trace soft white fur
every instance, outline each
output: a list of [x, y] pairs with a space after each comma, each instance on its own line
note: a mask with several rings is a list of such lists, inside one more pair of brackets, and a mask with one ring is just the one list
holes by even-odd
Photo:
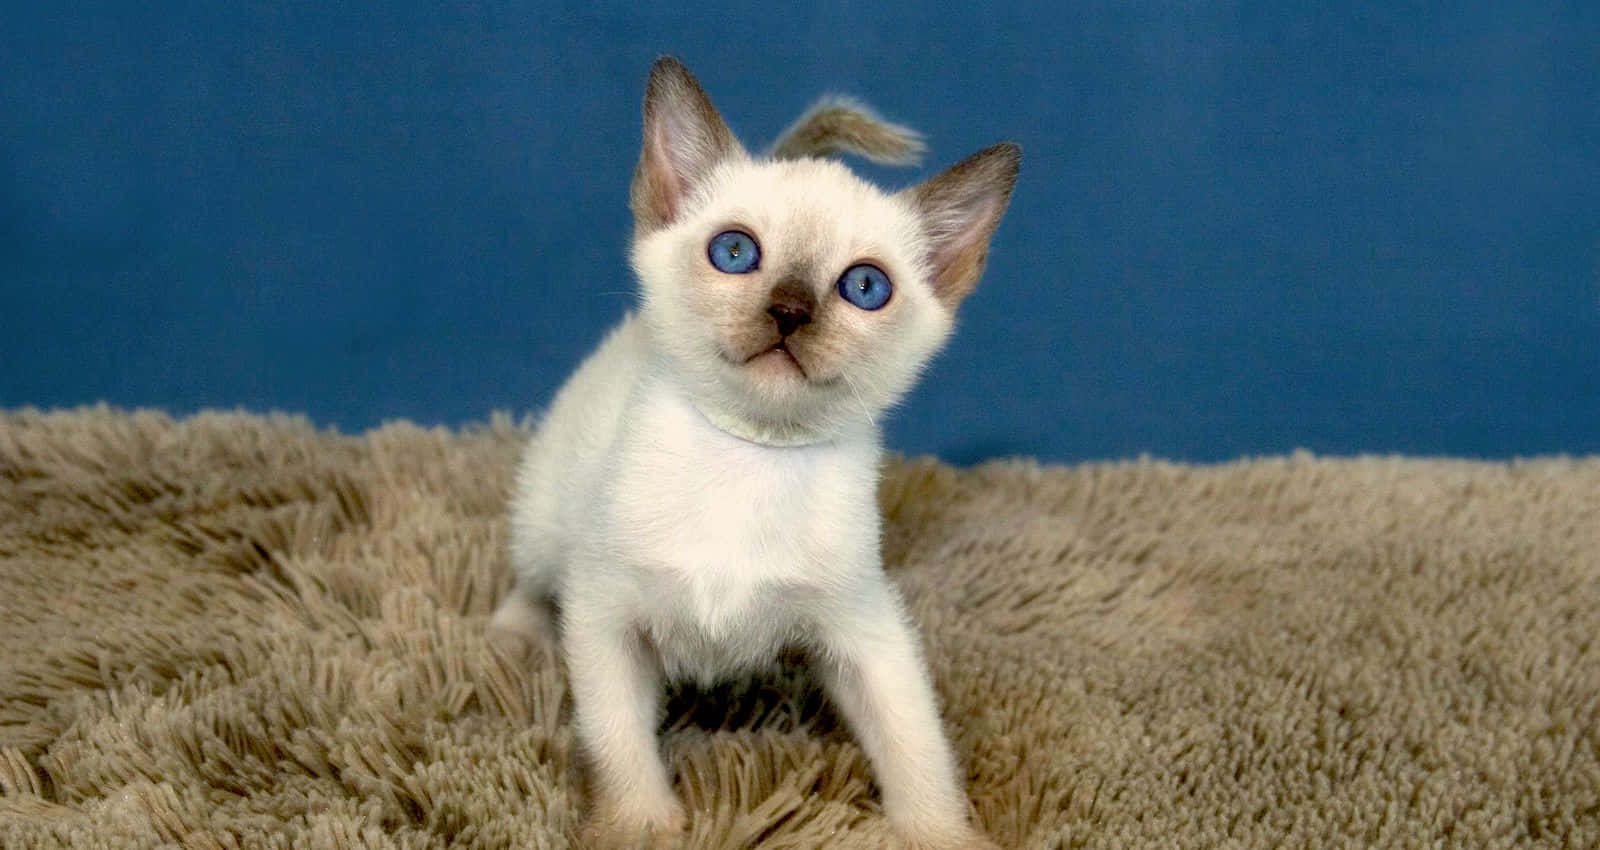
[[[671, 223], [636, 238], [632, 260], [643, 294], [638, 313], [625, 318], [559, 391], [525, 454], [511, 513], [511, 546], [518, 587], [495, 614], [494, 627], [539, 638], [551, 631], [546, 598], [560, 604], [560, 636], [571, 677], [578, 737], [592, 765], [596, 812], [601, 831], [673, 833], [685, 823], [655, 737], [663, 682], [683, 677], [709, 683], [771, 663], [784, 645], [805, 647], [824, 685], [871, 760], [889, 818], [905, 838], [932, 847], [981, 842], [967, 822], [967, 803], [913, 628], [898, 594], [881, 570], [876, 486], [881, 447], [877, 420], [907, 389], [952, 328], [952, 313], [927, 284], [925, 225], [908, 196], [883, 193], [835, 162], [755, 160], [739, 149], [698, 176]], [[805, 273], [829, 329], [796, 353], [808, 376], [774, 354], [746, 364], [772, 285]], [[730, 277], [709, 266], [705, 245], [713, 235], [734, 225], [757, 235], [763, 260], [759, 274]], [[866, 312], [842, 300], [832, 286], [843, 269], [868, 258], [894, 281], [894, 296], [883, 310]], [[804, 445], [774, 448], [713, 425], [709, 412], [755, 429], [781, 426], [809, 436]]]

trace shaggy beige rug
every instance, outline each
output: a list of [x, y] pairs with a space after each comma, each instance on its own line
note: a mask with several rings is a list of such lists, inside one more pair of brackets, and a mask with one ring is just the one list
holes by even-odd
[[[1055, 467], [1007, 460], [960, 471], [928, 460], [890, 462], [883, 489], [889, 568], [917, 614], [978, 819], [1004, 847], [1600, 847], [1600, 458], [1501, 463], [1296, 456], [1206, 466], [1144, 462]], [[98, 409], [0, 414], [0, 846], [25, 847], [570, 847], [583, 807], [561, 667], [548, 656], [520, 665], [490, 650], [484, 621], [509, 583], [502, 516], [512, 462], [527, 433], [504, 418], [461, 434], [397, 424], [357, 438], [318, 431], [299, 419], [209, 413], [187, 419]], [[762, 678], [669, 698], [665, 739], [698, 847], [874, 847], [887, 835], [864, 757], [797, 666]]]

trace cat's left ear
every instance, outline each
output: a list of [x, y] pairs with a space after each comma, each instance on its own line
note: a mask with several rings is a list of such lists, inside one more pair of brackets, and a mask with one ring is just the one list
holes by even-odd
[[929, 243], [928, 255], [935, 294], [952, 310], [974, 289], [983, 272], [991, 239], [1007, 207], [1020, 169], [1021, 149], [1015, 143], [1005, 142], [986, 148], [931, 179], [900, 193], [920, 215]]
[[644, 130], [641, 156], [632, 181], [631, 202], [638, 233], [646, 233], [671, 223], [683, 210], [683, 205], [698, 183], [723, 159], [744, 151], [692, 74], [675, 58], [663, 57], [652, 67], [644, 107]]

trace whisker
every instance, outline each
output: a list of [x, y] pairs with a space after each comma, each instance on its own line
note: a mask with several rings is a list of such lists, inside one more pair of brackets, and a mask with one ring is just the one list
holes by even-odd
[[876, 419], [872, 411], [865, 401], [854, 381], [850, 379], [848, 373], [841, 371], [840, 376], [849, 388], [856, 399], [868, 421], [875, 429], [877, 426]]

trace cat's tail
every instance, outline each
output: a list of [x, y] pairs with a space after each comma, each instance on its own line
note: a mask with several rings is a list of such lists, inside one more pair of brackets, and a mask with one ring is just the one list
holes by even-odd
[[852, 153], [881, 164], [894, 165], [916, 165], [925, 149], [922, 135], [907, 127], [886, 121], [860, 101], [842, 95], [828, 95], [819, 100], [783, 132], [768, 151], [773, 159], [794, 159], [806, 157], [824, 157], [842, 153]]

